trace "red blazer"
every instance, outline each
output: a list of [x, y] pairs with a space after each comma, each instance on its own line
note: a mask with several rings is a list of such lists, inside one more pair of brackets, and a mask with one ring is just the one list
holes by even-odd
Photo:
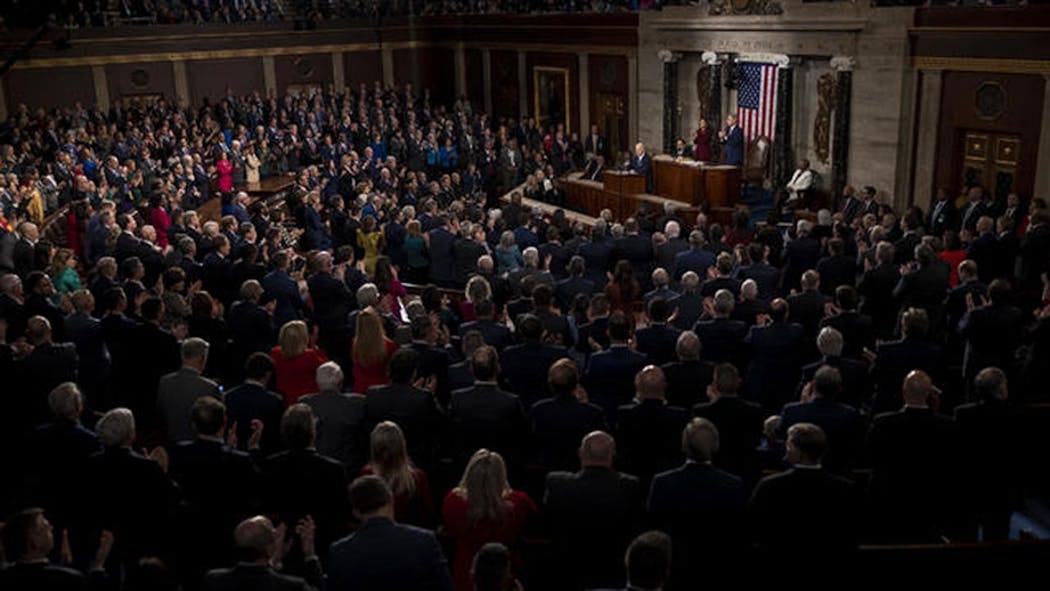
[[301, 396], [319, 391], [316, 381], [315, 374], [317, 367], [328, 361], [326, 355], [321, 349], [309, 348], [300, 356], [293, 358], [287, 358], [282, 354], [279, 346], [274, 346], [271, 351], [271, 357], [275, 365], [275, 387], [277, 392], [283, 396], [286, 406], [296, 403]]
[[[431, 529], [434, 525], [434, 507], [428, 479], [424, 471], [413, 466], [412, 471], [416, 489], [412, 495], [401, 495], [395, 496], [395, 522]], [[374, 474], [371, 464], [366, 464], [361, 471], [361, 475], [370, 475]]]
[[[386, 351], [385, 357], [381, 360], [366, 366], [359, 363], [355, 360], [353, 364], [353, 393], [365, 394], [370, 386], [385, 385], [389, 383], [388, 364], [390, 359], [398, 347], [396, 343], [388, 338], [384, 338], [384, 343]], [[353, 343], [357, 343], [355, 338], [351, 346], [351, 354], [353, 351]]]
[[515, 567], [520, 567], [523, 559], [519, 542], [528, 523], [538, 512], [536, 505], [526, 493], [512, 490], [506, 497], [509, 509], [503, 522], [498, 524], [469, 524], [467, 517], [469, 502], [453, 490], [446, 495], [443, 505], [443, 517], [447, 532], [455, 541], [453, 577], [457, 591], [473, 591], [473, 586], [470, 571], [474, 557], [484, 544], [492, 542], [500, 542], [514, 550], [513, 561]]

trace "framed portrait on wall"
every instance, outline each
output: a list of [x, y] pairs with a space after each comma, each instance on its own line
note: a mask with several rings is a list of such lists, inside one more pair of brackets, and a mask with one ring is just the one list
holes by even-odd
[[533, 106], [538, 125], [543, 133], [552, 126], [563, 124], [567, 133], [571, 130], [571, 100], [569, 74], [569, 70], [565, 68], [534, 66], [533, 71]]

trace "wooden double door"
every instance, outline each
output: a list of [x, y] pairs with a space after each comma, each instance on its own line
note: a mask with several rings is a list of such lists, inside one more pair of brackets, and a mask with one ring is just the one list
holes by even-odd
[[1021, 149], [1021, 138], [1017, 135], [966, 129], [963, 133], [963, 152], [957, 156], [960, 173], [960, 186], [964, 189], [975, 186], [983, 186], [986, 192], [995, 198], [1004, 200], [1009, 193], [1018, 190], [1017, 183], [1018, 167]]

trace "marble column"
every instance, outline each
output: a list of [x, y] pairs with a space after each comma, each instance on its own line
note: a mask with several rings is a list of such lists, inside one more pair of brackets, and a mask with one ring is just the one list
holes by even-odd
[[484, 112], [492, 116], [493, 111], [492, 80], [491, 71], [491, 54], [488, 48], [481, 49], [482, 63], [483, 89], [483, 94]]
[[392, 50], [388, 47], [383, 47], [381, 51], [382, 78], [384, 86], [389, 87], [394, 85], [394, 80], [395, 76], [394, 71], [394, 63]]
[[528, 78], [526, 52], [522, 50], [517, 50], [518, 66], [517, 70], [518, 76], [519, 106], [519, 119], [527, 117], [530, 110], [530, 103], [528, 93]]
[[1045, 198], [1050, 197], [1050, 166], [1045, 165], [1050, 161], [1050, 74], [1044, 74], [1045, 85], [1040, 138], [1036, 162], [1044, 165], [1037, 165], [1033, 196]]
[[638, 79], [639, 75], [638, 60], [637, 56], [633, 55], [629, 55], [627, 59], [628, 67], [628, 116], [629, 120], [628, 125], [628, 140], [624, 145], [633, 145], [634, 142], [639, 141], [639, 109], [638, 98], [639, 86]]
[[345, 85], [344, 53], [340, 51], [332, 52], [333, 82], [334, 94], [338, 94], [344, 91]]
[[466, 69], [465, 51], [463, 43], [461, 42], [456, 44], [454, 52], [455, 88], [456, 97], [467, 95], [467, 85], [466, 80], [467, 76]]
[[790, 64], [777, 69], [777, 96], [773, 148], [773, 159], [772, 180], [775, 187], [783, 186], [788, 181], [795, 168], [794, 164], [793, 143], [793, 123], [794, 113], [793, 104], [794, 68]]
[[191, 100], [185, 60], [177, 60], [172, 62], [175, 97], [177, 105], [187, 107], [191, 105]]
[[912, 195], [913, 203], [925, 209], [932, 202], [934, 181], [937, 141], [942, 93], [943, 72], [939, 70], [921, 70], [919, 105], [916, 124], [916, 141]]
[[578, 63], [578, 91], [579, 119], [576, 123], [576, 129], [580, 134], [581, 138], [588, 132], [590, 123], [590, 115], [589, 111], [590, 105], [589, 78], [589, 59], [588, 54], [584, 52], [577, 53]]
[[658, 53], [658, 57], [663, 64], [663, 153], [669, 153], [674, 149], [676, 140], [680, 135], [678, 109], [678, 61], [681, 55], [662, 48]]
[[273, 56], [263, 56], [263, 64], [264, 84], [267, 96], [277, 97], [277, 92], [276, 74], [275, 65], [275, 61]]
[[96, 102], [96, 106], [103, 111], [108, 111], [110, 107], [110, 99], [107, 79], [104, 67], [99, 65], [91, 66]]
[[831, 67], [837, 72], [836, 99], [832, 140], [832, 177], [831, 188], [833, 200], [842, 193], [843, 189], [848, 182], [848, 175], [852, 82], [852, 70], [856, 62], [852, 57], [844, 56], [835, 56], [830, 61]]
[[717, 140], [717, 130], [720, 126], [722, 119], [723, 76], [724, 60], [713, 52], [704, 52], [701, 58], [706, 66], [705, 73], [708, 78], [707, 96], [705, 100], [705, 111], [703, 115], [712, 131], [711, 136], [711, 152], [713, 159], [718, 163], [721, 159], [721, 144]]

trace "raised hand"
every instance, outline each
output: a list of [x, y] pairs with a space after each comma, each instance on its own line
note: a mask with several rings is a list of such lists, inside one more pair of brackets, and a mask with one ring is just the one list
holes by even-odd
[[315, 536], [316, 526], [311, 516], [309, 514], [299, 521], [295, 529], [295, 533], [299, 536], [302, 550], [304, 558], [308, 558], [316, 556], [315, 543]]
[[158, 446], [149, 451], [148, 456], [159, 464], [164, 473], [167, 474], [169, 469], [170, 461], [169, 456], [166, 449], [161, 446]]

